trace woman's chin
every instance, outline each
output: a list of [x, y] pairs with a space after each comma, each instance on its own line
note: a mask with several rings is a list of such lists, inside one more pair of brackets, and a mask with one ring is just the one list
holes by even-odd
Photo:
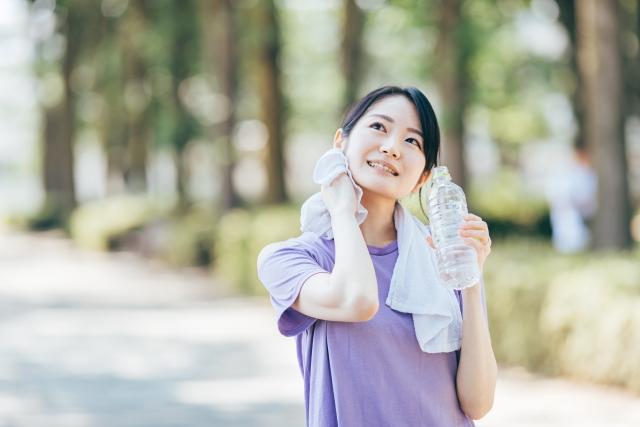
[[386, 185], [382, 185], [379, 183], [367, 183], [363, 185], [359, 184], [363, 191], [364, 195], [363, 197], [368, 196], [374, 196], [377, 198], [382, 198], [396, 201], [404, 196], [398, 190], [396, 186]]
[[[354, 181], [358, 186], [362, 188], [365, 194], [388, 199], [397, 200], [404, 196], [399, 188], [401, 181], [396, 177], [391, 175], [387, 176], [377, 173], [370, 174], [368, 173], [362, 173], [358, 174], [353, 174]], [[405, 193], [406, 194], [412, 189], [407, 189]]]

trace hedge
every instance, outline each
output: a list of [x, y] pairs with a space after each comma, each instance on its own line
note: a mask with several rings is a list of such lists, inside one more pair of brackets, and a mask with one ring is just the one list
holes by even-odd
[[522, 366], [532, 371], [621, 387], [640, 393], [640, 258], [637, 253], [615, 254], [594, 253], [570, 256], [556, 254], [549, 244], [521, 239], [517, 241], [495, 243], [493, 252], [487, 262], [484, 275], [492, 344], [498, 361], [505, 364]]

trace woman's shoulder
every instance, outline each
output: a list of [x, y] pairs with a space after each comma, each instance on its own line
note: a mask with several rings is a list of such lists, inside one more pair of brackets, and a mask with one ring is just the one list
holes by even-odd
[[292, 249], [293, 250], [305, 252], [314, 257], [322, 251], [332, 253], [331, 249], [333, 246], [333, 241], [324, 239], [311, 232], [306, 232], [299, 236], [282, 242], [277, 242], [269, 244], [263, 248], [258, 257], [257, 262], [258, 267], [262, 264], [267, 257], [279, 251]]

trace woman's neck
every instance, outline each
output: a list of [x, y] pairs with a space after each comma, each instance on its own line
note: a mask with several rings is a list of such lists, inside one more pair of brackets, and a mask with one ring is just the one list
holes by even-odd
[[371, 194], [365, 191], [362, 198], [361, 204], [367, 209], [368, 213], [366, 218], [360, 226], [366, 244], [370, 246], [382, 247], [387, 245], [397, 239], [397, 235], [393, 220], [396, 201], [388, 198], [382, 198], [376, 195]]

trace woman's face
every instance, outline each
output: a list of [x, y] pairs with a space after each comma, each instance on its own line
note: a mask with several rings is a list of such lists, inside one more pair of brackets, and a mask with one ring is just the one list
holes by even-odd
[[355, 182], [365, 191], [387, 198], [397, 200], [412, 192], [417, 192], [428, 176], [424, 171], [426, 161], [423, 151], [424, 141], [419, 117], [414, 105], [405, 96], [392, 96], [383, 99], [375, 104], [361, 117], [345, 140], [340, 129], [336, 134], [334, 148], [343, 148], [346, 157]]

